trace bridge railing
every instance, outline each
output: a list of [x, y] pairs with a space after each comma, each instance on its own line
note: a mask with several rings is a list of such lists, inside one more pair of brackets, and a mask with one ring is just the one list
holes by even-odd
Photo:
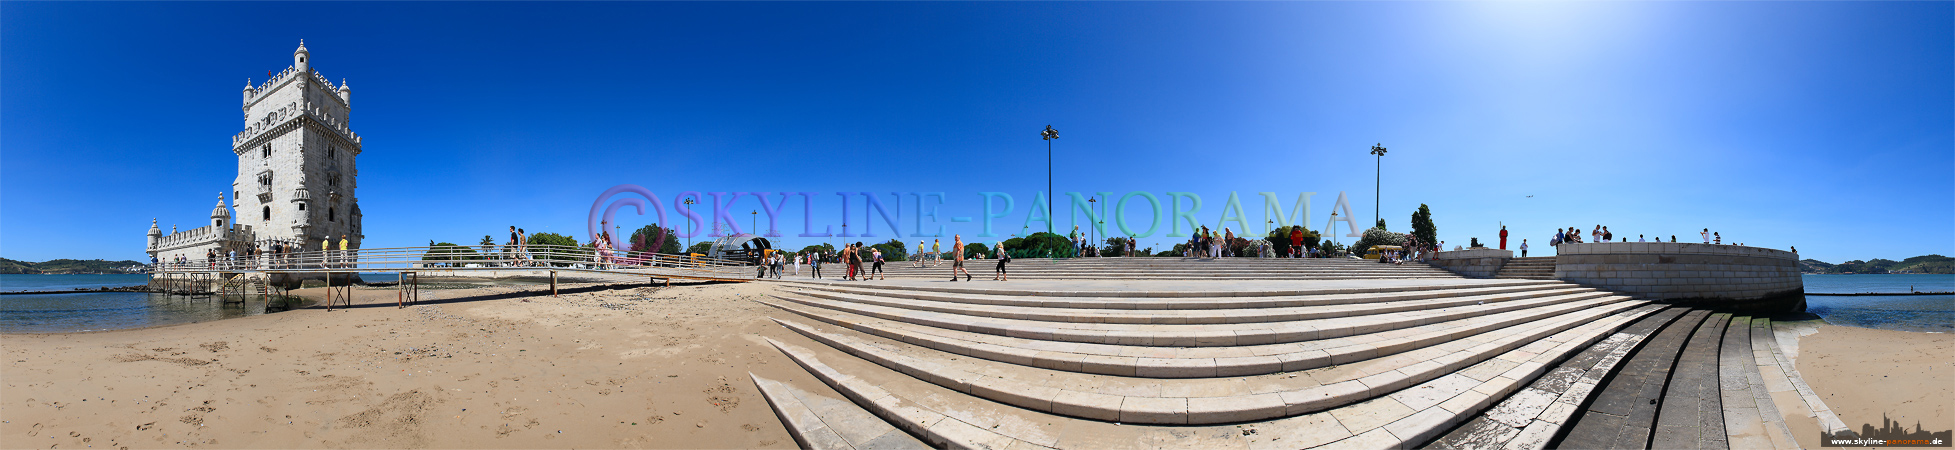
[[419, 270], [476, 269], [520, 269], [555, 268], [621, 272], [682, 271], [734, 274], [746, 273], [751, 264], [743, 261], [682, 255], [595, 249], [590, 247], [551, 245], [530, 245], [524, 246], [451, 246], [375, 248], [339, 250], [321, 250], [233, 257], [228, 254], [214, 258], [184, 262], [162, 261], [155, 266], [154, 273], [228, 271], [345, 272], [371, 271], [392, 272]]

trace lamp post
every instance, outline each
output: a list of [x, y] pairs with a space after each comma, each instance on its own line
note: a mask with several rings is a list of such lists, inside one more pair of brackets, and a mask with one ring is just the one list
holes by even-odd
[[1331, 216], [1330, 227], [1330, 235], [1333, 239], [1333, 243], [1339, 243], [1336, 239], [1335, 227], [1339, 213], [1334, 210]]
[[1370, 154], [1375, 155], [1377, 163], [1376, 169], [1377, 173], [1374, 206], [1374, 221], [1380, 219], [1379, 213], [1382, 184], [1381, 178], [1382, 156], [1387, 153], [1387, 149], [1383, 147], [1381, 143], [1379, 143], [1370, 148]]
[[[690, 253], [693, 235], [696, 235], [696, 226], [692, 221], [688, 221], [688, 229], [687, 248], [681, 251], [686, 253]], [[695, 200], [692, 198], [688, 198], [683, 201], [684, 205], [688, 205], [688, 210], [690, 210], [690, 206], [695, 204]]]
[[758, 236], [757, 219], [757, 210], [751, 210], [750, 214], [752, 218], [751, 223], [754, 235]]
[[[1089, 208], [1095, 209], [1097, 212], [1097, 195], [1089, 197]], [[1091, 243], [1097, 236], [1094, 229], [1089, 229], [1088, 231], [1089, 235], [1087, 239], [1088, 243]], [[1093, 228], [1097, 228], [1097, 224], [1096, 226]]]
[[[1046, 193], [1049, 209], [1052, 202], [1053, 157], [1052, 148], [1052, 141], [1059, 137], [1057, 131], [1049, 124], [1041, 133], [1042, 139], [1048, 143], [1048, 190]], [[1052, 232], [1052, 224], [1049, 216], [1048, 219], [1048, 233]]]

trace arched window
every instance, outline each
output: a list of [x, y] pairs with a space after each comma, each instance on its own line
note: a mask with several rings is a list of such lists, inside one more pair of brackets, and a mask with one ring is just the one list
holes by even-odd
[[264, 144], [261, 153], [263, 158], [269, 158], [271, 155], [271, 144]]
[[262, 210], [263, 220], [269, 221], [271, 218], [271, 211], [269, 206], [264, 206]]
[[336, 158], [336, 146], [330, 146], [329, 144], [327, 155], [327, 159], [332, 159]]
[[329, 206], [329, 222], [336, 221], [335, 208]]

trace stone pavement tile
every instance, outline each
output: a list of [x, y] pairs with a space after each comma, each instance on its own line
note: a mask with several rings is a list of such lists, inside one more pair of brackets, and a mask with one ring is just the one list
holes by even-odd
[[1062, 424], [1058, 442], [1055, 448], [1066, 449], [1142, 450], [1155, 448], [1156, 435], [1153, 427], [1139, 426], [1125, 426], [1112, 423], [1081, 420], [1072, 420]]
[[1309, 448], [1325, 444], [1351, 436], [1349, 432], [1330, 415], [1326, 413], [1317, 413], [1290, 417], [1273, 421], [1241, 425], [1252, 433], [1244, 437], [1250, 450], [1267, 450]]
[[1415, 410], [1422, 410], [1436, 406], [1447, 400], [1469, 391], [1481, 382], [1456, 374], [1448, 374], [1406, 389], [1390, 394], [1390, 397]]
[[[1590, 410], [1583, 413], [1577, 421], [1578, 426], [1571, 429], [1557, 445], [1562, 448], [1579, 449], [1619, 448], [1614, 446], [1626, 420], [1624, 416], [1614, 415], [1594, 410]], [[1646, 448], [1641, 445], [1637, 445], [1632, 448]]]
[[1120, 417], [1121, 405], [1125, 398], [1121, 396], [1082, 392], [1069, 390], [1062, 390], [1052, 400], [1053, 410], [1056, 414], [1107, 421], [1118, 421]]
[[1167, 398], [1127, 397], [1123, 402], [1121, 408], [1121, 422], [1165, 424], [1187, 423], [1187, 400], [1183, 398]]
[[1213, 426], [1209, 427], [1160, 427], [1155, 429], [1155, 449], [1180, 449], [1197, 450], [1220, 449], [1247, 449], [1248, 443], [1237, 428], [1228, 426]]
[[1429, 442], [1454, 426], [1471, 417], [1454, 413], [1438, 408], [1431, 408], [1414, 413], [1409, 416], [1381, 427], [1391, 433], [1402, 442], [1408, 445], [1417, 445]]
[[1393, 435], [1382, 429], [1374, 429], [1350, 437], [1313, 448], [1329, 450], [1367, 450], [1396, 449], [1401, 447], [1401, 442]]
[[1560, 427], [1550, 423], [1539, 421], [1535, 421], [1524, 428], [1501, 448], [1505, 450], [1538, 450], [1546, 448], [1556, 432]]
[[1520, 363], [1503, 359], [1491, 359], [1472, 365], [1458, 373], [1463, 376], [1482, 381], [1490, 380], [1511, 369]]
[[1552, 393], [1531, 388], [1527, 388], [1519, 391], [1496, 405], [1485, 414], [1488, 419], [1516, 428], [1525, 427], [1537, 417], [1555, 401], [1558, 396]]
[[1452, 450], [1470, 450], [1498, 448], [1520, 433], [1521, 429], [1511, 427], [1479, 417], [1471, 420], [1429, 444], [1429, 448]]
[[1243, 395], [1252, 395], [1247, 381], [1242, 378], [1205, 378], [1201, 379], [1180, 379], [1163, 382], [1160, 393], [1160, 397], [1223, 397]]
[[1282, 391], [1277, 393], [1286, 402], [1286, 414], [1294, 415], [1322, 411], [1354, 402], [1369, 397], [1369, 388], [1357, 381], [1353, 380], [1324, 385], [1313, 389]]
[[855, 443], [856, 450], [921, 450], [930, 448], [912, 436], [901, 431], [893, 429], [883, 434], [860, 443]]
[[1330, 414], [1349, 430], [1359, 432], [1376, 428], [1411, 415], [1416, 411], [1389, 397], [1382, 397], [1339, 408], [1330, 410]]
[[968, 423], [953, 419], [946, 419], [929, 428], [931, 443], [939, 447], [966, 448], [985, 450], [1002, 450], [1007, 448], [1016, 440]]
[[1266, 420], [1273, 417], [1282, 417], [1286, 410], [1286, 404], [1278, 394], [1261, 394], [1235, 397], [1195, 397], [1187, 399], [1189, 423], [1226, 423], [1256, 420]]

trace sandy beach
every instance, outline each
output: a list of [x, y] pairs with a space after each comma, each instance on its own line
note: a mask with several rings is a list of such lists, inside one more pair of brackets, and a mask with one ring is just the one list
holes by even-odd
[[[792, 334], [767, 319], [768, 307], [746, 300], [774, 288], [758, 283], [683, 285], [565, 285], [561, 297], [551, 298], [547, 285], [423, 291], [422, 304], [397, 310], [391, 288], [358, 289], [356, 308], [327, 311], [318, 308], [169, 327], [77, 334], [5, 335], [0, 440], [6, 448], [260, 448], [315, 447], [404, 448], [791, 448], [795, 445], [748, 379], [748, 371], [779, 379], [807, 379], [807, 375], [759, 338]], [[324, 292], [314, 288], [297, 293], [318, 299]]]
[[1846, 425], [1858, 432], [1863, 423], [1881, 427], [1883, 415], [1912, 431], [1917, 422], [1930, 432], [1955, 429], [1955, 369], [1955, 335], [1871, 329], [1825, 324], [1816, 333], [1800, 337], [1797, 369], [1812, 388]]

